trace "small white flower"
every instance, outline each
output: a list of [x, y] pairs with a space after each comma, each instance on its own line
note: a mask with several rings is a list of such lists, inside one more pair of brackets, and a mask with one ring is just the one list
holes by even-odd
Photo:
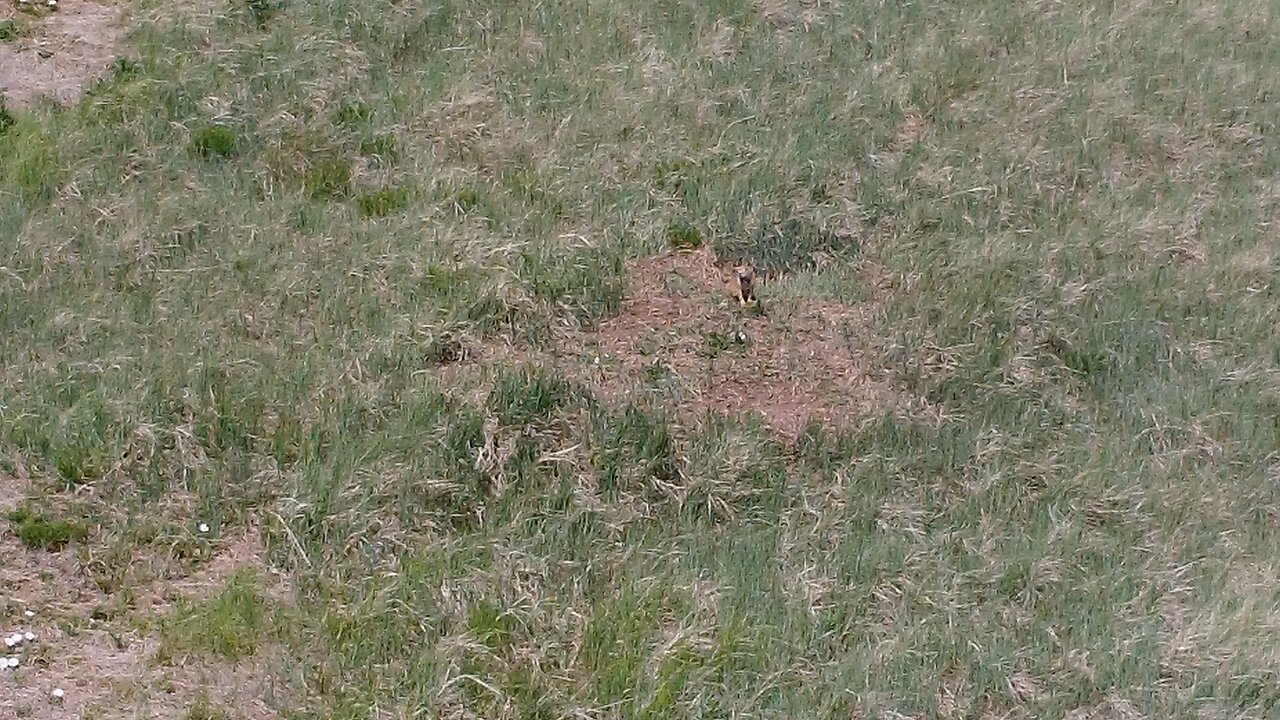
[[201, 523], [198, 528], [201, 533], [208, 533], [210, 530], [210, 526], [206, 523]]
[[15, 644], [12, 636], [4, 638], [4, 643], [7, 648], [12, 648]]
[[10, 668], [17, 668], [20, 662], [18, 657], [8, 657], [7, 663]]
[[29, 642], [35, 640], [35, 636], [33, 632], [29, 631], [24, 633], [24, 639]]
[[64, 691], [60, 688], [54, 688], [51, 692], [51, 694], [54, 699], [61, 700], [64, 696]]

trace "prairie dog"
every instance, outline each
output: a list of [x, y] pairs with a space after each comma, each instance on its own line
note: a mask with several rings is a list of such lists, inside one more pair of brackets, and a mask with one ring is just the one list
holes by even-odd
[[756, 301], [754, 294], [754, 286], [755, 274], [752, 268], [747, 265], [739, 265], [734, 267], [734, 278], [735, 282], [733, 288], [734, 294], [742, 305], [754, 304]]

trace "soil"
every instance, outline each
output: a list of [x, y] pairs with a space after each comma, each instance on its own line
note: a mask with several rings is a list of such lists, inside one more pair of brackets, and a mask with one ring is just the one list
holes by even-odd
[[[70, 717], [127, 718], [139, 717], [186, 718], [192, 703], [203, 697], [214, 707], [234, 707], [243, 718], [274, 718], [279, 716], [267, 705], [269, 673], [260, 657], [234, 662], [205, 658], [182, 658], [169, 662], [158, 662], [159, 637], [152, 629], [175, 597], [207, 598], [240, 568], [252, 564], [270, 578], [259, 535], [251, 529], [221, 541], [206, 570], [184, 579], [134, 589], [139, 600], [130, 611], [119, 616], [103, 615], [103, 609], [112, 607], [112, 598], [96, 586], [73, 547], [57, 552], [28, 549], [19, 542], [4, 520], [0, 524], [0, 636], [31, 631], [36, 638], [17, 649], [0, 648], [0, 657], [17, 656], [20, 666], [0, 671], [0, 720], [52, 720]], [[19, 462], [17, 478], [0, 473], [0, 517], [11, 511], [27, 496], [30, 484]], [[64, 691], [61, 700], [52, 696], [54, 688]]]
[[37, 2], [22, 4], [7, 0], [0, 2], [0, 22], [11, 21], [18, 30], [17, 36], [0, 42], [0, 94], [8, 107], [18, 108], [27, 107], [46, 95], [61, 104], [71, 104], [79, 99], [86, 87], [103, 75], [114, 61], [123, 32], [121, 7], [82, 0], [62, 0], [54, 9]]
[[848, 305], [826, 301], [772, 301], [766, 291], [757, 306], [742, 307], [732, 292], [732, 272], [706, 248], [693, 252], [677, 252], [635, 262], [628, 269], [627, 294], [619, 314], [594, 331], [576, 335], [562, 345], [563, 357], [576, 358], [590, 385], [605, 398], [620, 400], [647, 392], [657, 381], [676, 388], [678, 411], [694, 419], [709, 410], [722, 415], [756, 414], [779, 434], [794, 439], [814, 420], [836, 428], [853, 425], [887, 402], [893, 388], [870, 369], [869, 304]]

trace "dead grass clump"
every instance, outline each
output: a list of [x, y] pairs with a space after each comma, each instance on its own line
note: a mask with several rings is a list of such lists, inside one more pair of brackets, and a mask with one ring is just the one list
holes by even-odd
[[819, 421], [834, 426], [848, 426], [873, 407], [882, 405], [889, 388], [864, 370], [867, 349], [866, 308], [829, 302], [780, 301], [761, 313], [740, 309], [728, 291], [728, 273], [709, 249], [686, 253], [672, 253], [636, 262], [629, 268], [627, 294], [619, 315], [601, 324], [596, 331], [574, 337], [566, 355], [579, 355], [591, 369], [589, 382], [604, 397], [618, 400], [639, 392], [659, 378], [675, 393], [682, 414], [698, 416], [708, 411], [730, 415], [759, 413], [770, 427], [787, 437], [796, 438], [810, 422]]

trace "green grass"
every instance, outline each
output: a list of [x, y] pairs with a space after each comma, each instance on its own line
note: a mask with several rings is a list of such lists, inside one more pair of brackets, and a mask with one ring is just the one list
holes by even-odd
[[362, 215], [366, 217], [384, 217], [405, 207], [408, 201], [408, 193], [404, 188], [392, 187], [387, 187], [363, 192], [357, 196], [356, 201]]
[[216, 125], [202, 128], [193, 135], [192, 148], [199, 155], [204, 158], [227, 158], [235, 154], [237, 142], [235, 133], [232, 129]]
[[[161, 633], [172, 652], [242, 657], [276, 644], [292, 662], [276, 669], [297, 717], [690, 718], [713, 717], [1271, 717], [1280, 710], [1277, 607], [1280, 348], [1274, 216], [1280, 207], [1280, 28], [1266, 4], [656, 2], [441, 2], [388, 8], [368, 3], [233, 3], [211, 16], [137, 1], [136, 64], [110, 75], [75, 108], [15, 111], [0, 143], [0, 454], [20, 459], [35, 481], [30, 507], [74, 496], [94, 518], [87, 568], [119, 593], [132, 558], [163, 555], [168, 574], [207, 560], [184, 529], [212, 519], [223, 534], [256, 523], [295, 591], [298, 631], [275, 635], [252, 587], [231, 586], [179, 611]], [[859, 368], [901, 392], [845, 431], [817, 426], [790, 444], [751, 419], [691, 418], [657, 392], [618, 404], [546, 363], [563, 329], [589, 328], [621, 311], [627, 260], [700, 243], [781, 278], [768, 288], [771, 307], [802, 299], [869, 301]], [[451, 373], [473, 349], [512, 344], [524, 361]], [[724, 332], [694, 342], [709, 354], [748, 352]], [[892, 292], [868, 285], [870, 268], [894, 280]], [[668, 383], [655, 358], [649, 384]]]
[[56, 551], [60, 550], [72, 542], [85, 540], [88, 536], [88, 529], [84, 523], [75, 519], [56, 518], [34, 511], [26, 507], [20, 507], [8, 514], [8, 519], [13, 532], [28, 549]]
[[230, 659], [244, 658], [255, 654], [265, 641], [281, 633], [282, 619], [258, 587], [259, 578], [249, 569], [231, 577], [223, 587], [214, 589], [208, 599], [180, 600], [162, 624], [159, 657], [169, 659], [188, 653], [207, 653]]

